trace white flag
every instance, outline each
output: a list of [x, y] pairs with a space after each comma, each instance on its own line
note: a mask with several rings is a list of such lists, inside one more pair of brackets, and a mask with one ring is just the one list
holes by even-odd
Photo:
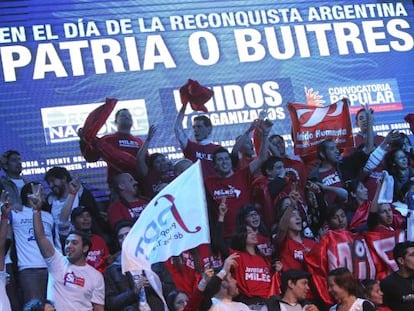
[[[158, 193], [145, 208], [129, 233], [122, 245], [122, 268], [124, 273], [127, 271], [146, 270], [147, 276], [151, 275], [151, 264], [165, 261], [172, 256], [176, 256], [187, 250], [202, 244], [210, 242], [209, 226], [205, 193], [200, 161], [198, 161], [190, 167]], [[157, 284], [151, 284], [155, 290], [160, 284], [158, 279]]]

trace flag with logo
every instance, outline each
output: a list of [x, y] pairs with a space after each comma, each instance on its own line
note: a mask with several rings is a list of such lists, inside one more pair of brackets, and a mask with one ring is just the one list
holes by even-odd
[[302, 156], [316, 154], [316, 149], [319, 142], [327, 139], [331, 139], [336, 142], [338, 148], [346, 148], [353, 147], [352, 128], [349, 110], [349, 100], [345, 98], [344, 99], [326, 106], [311, 105], [299, 103], [288, 103], [287, 106], [291, 116], [293, 131], [292, 136], [294, 143], [295, 154]]
[[[201, 169], [201, 163], [198, 161], [189, 168], [159, 192], [144, 209], [123, 243], [122, 250], [122, 268], [124, 273], [128, 271], [145, 270], [147, 277], [154, 289], [158, 291], [162, 288], [158, 277], [151, 270], [151, 264], [165, 261], [172, 256], [177, 256], [182, 252], [204, 243], [210, 243], [210, 237], [204, 186]], [[158, 294], [162, 297], [162, 291]]]

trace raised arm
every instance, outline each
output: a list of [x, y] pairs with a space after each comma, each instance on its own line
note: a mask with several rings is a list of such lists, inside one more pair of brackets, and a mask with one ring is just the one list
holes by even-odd
[[28, 200], [29, 206], [33, 208], [33, 225], [35, 238], [41, 253], [44, 258], [48, 258], [52, 257], [55, 251], [53, 244], [48, 240], [45, 234], [42, 220], [41, 215], [42, 201], [40, 197], [40, 188], [36, 191], [32, 191], [33, 195], [30, 195]]
[[187, 146], [189, 138], [185, 132], [182, 125], [184, 119], [184, 115], [186, 107], [186, 105], [182, 105], [182, 106], [177, 115], [174, 127], [175, 136], [178, 141], [180, 145], [181, 149], [185, 149]]
[[5, 266], [6, 241], [8, 225], [8, 220], [9, 214], [12, 208], [12, 204], [8, 204], [7, 192], [3, 189], [0, 196], [1, 211], [0, 232], [0, 272], [4, 270]]
[[249, 165], [250, 171], [252, 174], [256, 172], [267, 158], [268, 156], [268, 150], [269, 142], [268, 137], [273, 124], [269, 121], [267, 120], [261, 121], [263, 120], [258, 120], [260, 121], [256, 123], [256, 128], [258, 128], [261, 134], [262, 140], [262, 144], [261, 144], [258, 156], [252, 161], [251, 161]]
[[81, 186], [80, 182], [75, 177], [69, 184], [69, 192], [68, 197], [65, 202], [63, 208], [62, 208], [59, 220], [58, 227], [59, 231], [59, 235], [67, 236], [69, 234], [71, 225], [70, 222], [70, 217], [72, 210], [74, 201]]
[[237, 138], [231, 152], [232, 157], [238, 158], [238, 153], [242, 147], [250, 138], [250, 134], [253, 130], [255, 126], [255, 124], [256, 123], [252, 122], [251, 126], [241, 135], [237, 137]]
[[151, 125], [148, 131], [147, 137], [145, 141], [139, 150], [137, 154], [136, 162], [138, 175], [142, 178], [148, 175], [148, 167], [146, 161], [146, 156], [148, 151], [149, 145], [156, 132], [156, 128], [155, 125]]
[[373, 112], [374, 111], [369, 108], [368, 104], [364, 105], [363, 105], [367, 118], [367, 130], [366, 137], [364, 145], [363, 150], [366, 154], [370, 154], [374, 149], [374, 139], [373, 120]]

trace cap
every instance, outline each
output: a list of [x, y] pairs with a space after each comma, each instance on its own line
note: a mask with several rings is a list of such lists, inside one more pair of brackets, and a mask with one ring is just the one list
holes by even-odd
[[282, 284], [287, 284], [289, 280], [294, 280], [305, 279], [309, 279], [311, 276], [311, 274], [305, 271], [301, 270], [293, 269], [283, 271], [281, 276]]
[[85, 212], [89, 212], [91, 214], [90, 210], [86, 207], [84, 206], [80, 206], [73, 209], [71, 215], [71, 222], [73, 223], [77, 217], [81, 215], [81, 214]]

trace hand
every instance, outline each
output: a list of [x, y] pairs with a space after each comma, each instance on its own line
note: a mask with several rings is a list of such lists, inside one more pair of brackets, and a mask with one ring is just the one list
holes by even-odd
[[389, 132], [385, 138], [385, 142], [388, 144], [390, 144], [399, 140], [400, 139], [400, 135], [398, 131], [397, 130], [393, 130]]
[[231, 272], [230, 271], [232, 267], [237, 267], [238, 265], [236, 258], [237, 259], [240, 257], [238, 253], [234, 253], [230, 255], [225, 259], [222, 270], [226, 271], [227, 274]]
[[154, 136], [155, 136], [156, 130], [157, 130], [155, 125], [151, 125], [149, 128], [147, 136], [147, 140], [150, 141], [151, 141]]
[[306, 100], [306, 104], [314, 106], [323, 106], [323, 105], [325, 102], [322, 95], [319, 95], [319, 91], [314, 91], [313, 88], [309, 88], [309, 89], [305, 86], [304, 88]]
[[8, 192], [4, 190], [3, 189], [0, 195], [1, 209], [1, 214], [4, 215], [9, 215], [9, 214], [12, 209], [13, 204], [9, 204], [8, 200], [8, 196], [9, 196]]
[[139, 274], [135, 274], [131, 277], [133, 278], [134, 286], [133, 291], [134, 289], [134, 293], [139, 294], [142, 287], [148, 286], [150, 285], [148, 279], [143, 275]]
[[79, 191], [81, 184], [78, 179], [78, 177], [76, 174], [72, 179], [70, 183], [69, 184], [69, 193], [74, 194], [75, 194]]
[[313, 193], [317, 193], [316, 194], [321, 192], [321, 189], [319, 185], [309, 180], [306, 183], [306, 188], [313, 192]]
[[228, 210], [226, 203], [226, 197], [223, 197], [219, 205], [219, 216], [220, 216], [224, 217], [226, 214]]
[[42, 208], [41, 188], [41, 186], [42, 185], [38, 184], [31, 183], [31, 187], [32, 193], [28, 195], [28, 202], [31, 207], [36, 210], [41, 210]]
[[273, 267], [274, 268], [276, 272], [278, 272], [282, 271], [283, 267], [283, 265], [281, 261], [278, 260], [274, 262]]
[[319, 311], [318, 307], [316, 305], [312, 304], [307, 304], [309, 305], [305, 305], [303, 310], [306, 311]]

